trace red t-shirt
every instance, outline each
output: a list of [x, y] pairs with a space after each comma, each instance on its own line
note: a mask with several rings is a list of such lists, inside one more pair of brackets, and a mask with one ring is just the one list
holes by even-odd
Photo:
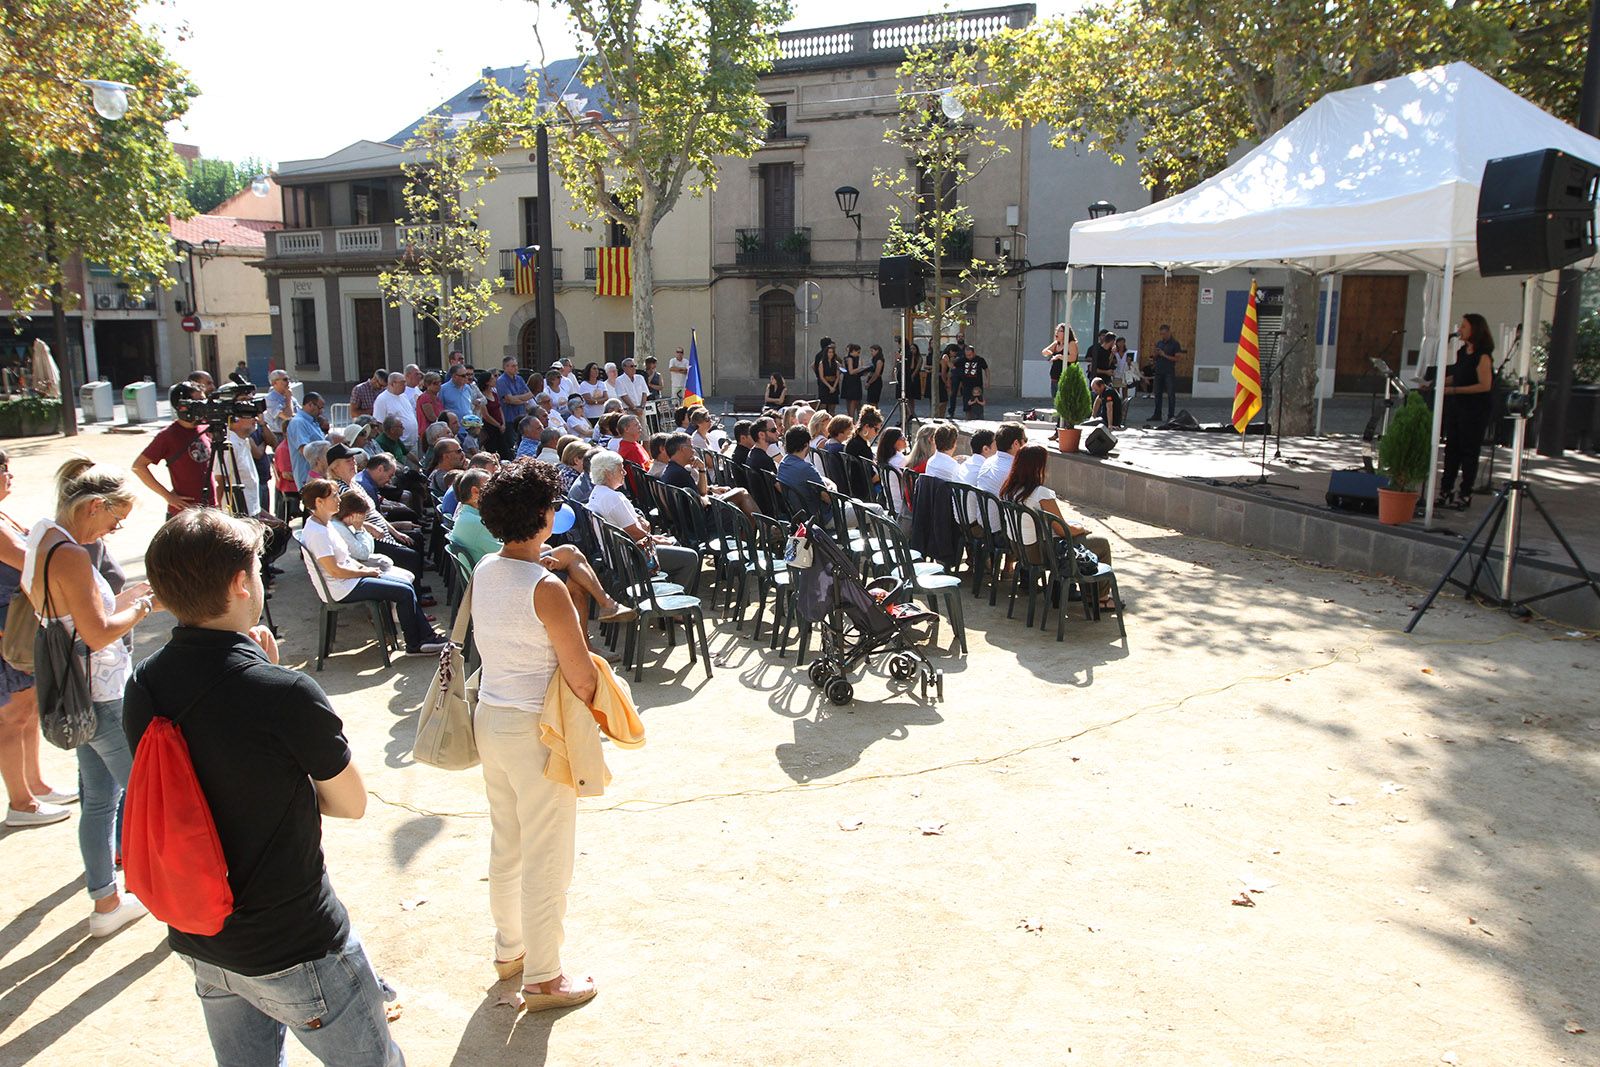
[[[204, 502], [209, 495], [206, 491], [210, 472], [211, 444], [208, 432], [198, 427], [186, 427], [175, 421], [159, 432], [141, 454], [152, 464], [162, 462], [166, 464], [173, 492], [197, 504]], [[169, 516], [177, 513], [177, 509], [169, 507]]]
[[439, 396], [425, 391], [419, 397], [416, 403], [418, 427], [419, 434], [425, 431], [426, 427], [439, 420], [444, 410], [444, 405]]
[[637, 442], [624, 440], [617, 443], [616, 450], [624, 459], [648, 470], [650, 463], [649, 459], [641, 445]]

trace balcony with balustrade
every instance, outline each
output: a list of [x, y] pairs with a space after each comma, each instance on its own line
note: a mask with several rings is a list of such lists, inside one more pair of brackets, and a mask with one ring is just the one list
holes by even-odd
[[809, 265], [812, 259], [812, 237], [810, 227], [765, 228], [739, 228], [735, 230], [735, 264], [742, 267], [759, 267], [782, 268]]
[[784, 31], [778, 35], [779, 57], [773, 66], [775, 74], [846, 67], [898, 65], [909, 48], [936, 44], [943, 41], [975, 42], [1009, 28], [1023, 28], [1033, 21], [1037, 8], [1031, 3], [953, 13], [950, 17], [924, 16], [867, 22], [809, 30]]
[[384, 224], [278, 230], [268, 235], [267, 263], [279, 267], [323, 263], [376, 264], [398, 260], [409, 250], [423, 246], [437, 235], [438, 227]]
[[[507, 284], [509, 288], [514, 282], [516, 262], [516, 249], [500, 249], [499, 254], [499, 272], [501, 277]], [[554, 280], [559, 283], [564, 280], [564, 273], [562, 263], [562, 249], [558, 247], [551, 250], [553, 263]]]

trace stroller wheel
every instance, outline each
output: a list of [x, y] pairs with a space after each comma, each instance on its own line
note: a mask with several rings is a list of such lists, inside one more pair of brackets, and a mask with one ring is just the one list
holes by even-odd
[[845, 678], [839, 677], [832, 680], [827, 685], [826, 694], [829, 701], [836, 706], [848, 705], [853, 699], [853, 687]]
[[892, 657], [889, 662], [889, 672], [892, 679], [903, 682], [910, 681], [916, 673], [918, 665], [912, 656], [901, 653]]
[[809, 677], [814, 685], [823, 686], [826, 682], [830, 674], [828, 663], [826, 659], [817, 659], [811, 663], [808, 669]]

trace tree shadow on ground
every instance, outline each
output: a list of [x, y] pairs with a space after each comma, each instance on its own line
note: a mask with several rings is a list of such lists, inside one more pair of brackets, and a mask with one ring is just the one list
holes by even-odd
[[[109, 1003], [172, 954], [165, 940], [112, 973], [99, 979], [69, 1003], [0, 1045], [0, 1063], [22, 1063], [45, 1052], [51, 1045], [98, 1010]], [[76, 924], [0, 973], [0, 987], [7, 991], [0, 998], [0, 1020], [19, 1018], [45, 990], [59, 982], [70, 970], [89, 959], [105, 941], [88, 937], [85, 930]]]

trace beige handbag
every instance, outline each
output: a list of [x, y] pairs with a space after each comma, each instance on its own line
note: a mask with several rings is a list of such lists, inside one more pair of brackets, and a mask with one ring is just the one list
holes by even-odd
[[480, 759], [474, 735], [473, 719], [478, 697], [480, 671], [466, 678], [464, 663], [464, 646], [470, 619], [473, 586], [469, 583], [457, 611], [449, 642], [441, 654], [439, 667], [430, 685], [420, 712], [412, 756], [416, 762], [446, 770], [464, 770], [479, 765]]
[[39, 621], [29, 598], [25, 592], [18, 590], [13, 597], [4, 620], [4, 634], [0, 641], [0, 656], [16, 670], [31, 674], [34, 666], [34, 642], [39, 629]]

